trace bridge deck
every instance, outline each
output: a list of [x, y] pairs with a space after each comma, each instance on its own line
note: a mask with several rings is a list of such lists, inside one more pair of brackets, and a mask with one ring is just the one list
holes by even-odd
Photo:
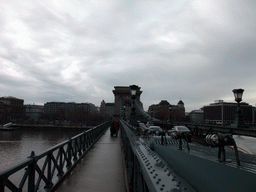
[[73, 191], [80, 192], [84, 191], [88, 192], [103, 191], [126, 191], [125, 185], [124, 172], [124, 168], [122, 160], [122, 155], [119, 136], [117, 137], [110, 137], [110, 130], [108, 129], [105, 133], [85, 156], [73, 171], [71, 175], [67, 177], [63, 183], [59, 187], [56, 191], [59, 192], [68, 192]]

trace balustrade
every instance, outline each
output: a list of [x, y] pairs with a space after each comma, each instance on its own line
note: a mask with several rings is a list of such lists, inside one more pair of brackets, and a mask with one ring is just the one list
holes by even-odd
[[[83, 156], [90, 148], [100, 137], [110, 125], [110, 122], [106, 122], [91, 129], [83, 132], [49, 149], [36, 156], [33, 150], [28, 158], [28, 159], [21, 162], [15, 166], [0, 173], [0, 191], [4, 192], [7, 188], [13, 192], [25, 191], [32, 192], [40, 190], [43, 191], [49, 191], [59, 184], [62, 180], [72, 169], [79, 161]], [[15, 174], [20, 175], [20, 180], [15, 181], [11, 178]]]

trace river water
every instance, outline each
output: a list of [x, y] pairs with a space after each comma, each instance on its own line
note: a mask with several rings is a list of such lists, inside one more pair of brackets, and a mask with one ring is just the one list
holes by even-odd
[[35, 152], [35, 155], [39, 154], [53, 146], [59, 143], [68, 139], [68, 138], [78, 134], [82, 132], [82, 130], [68, 131], [60, 130], [62, 131], [42, 130], [16, 130], [12, 131], [0, 131], [0, 172], [26, 159], [31, 154], [31, 150]]
[[[31, 153], [31, 151], [34, 151], [36, 155], [63, 141], [67, 140], [68, 138], [78, 134], [82, 132], [82, 130], [68, 131], [62, 130], [58, 131], [46, 130], [16, 130], [12, 131], [0, 131], [0, 172], [15, 165], [21, 161], [26, 159]], [[236, 141], [238, 148], [243, 149], [244, 153], [256, 155], [256, 138], [249, 137], [243, 136], [233, 136]]]

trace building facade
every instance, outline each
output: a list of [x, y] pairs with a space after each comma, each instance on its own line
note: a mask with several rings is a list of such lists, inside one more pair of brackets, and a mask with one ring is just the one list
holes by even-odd
[[256, 123], [256, 107], [253, 107], [252, 110], [252, 124], [255, 125]]
[[28, 119], [37, 121], [41, 119], [44, 113], [44, 106], [42, 105], [31, 105], [27, 104], [29, 105], [24, 105], [25, 109], [25, 117]]
[[185, 121], [185, 106], [183, 101], [182, 100], [178, 100], [180, 101], [176, 104], [178, 105], [172, 105], [171, 115], [172, 119], [172, 120], [177, 121]]
[[192, 110], [189, 114], [189, 118], [190, 122], [199, 123], [203, 123], [204, 121], [204, 111], [202, 110]]
[[[154, 104], [150, 106], [149, 105], [148, 111], [149, 115], [150, 115], [158, 119], [165, 121], [169, 120], [170, 116], [172, 121], [183, 121], [185, 118], [185, 107], [183, 101], [181, 100], [176, 104], [178, 105], [172, 105], [166, 100], [161, 100], [159, 104]], [[171, 111], [171, 115], [170, 113]]]
[[[237, 103], [229, 102], [225, 102], [222, 100], [216, 100], [215, 102], [203, 107], [204, 115], [204, 119], [205, 123], [212, 124], [229, 125], [233, 123], [235, 119], [237, 107]], [[253, 120], [253, 107], [247, 103], [243, 102], [240, 103], [240, 104], [243, 116], [244, 123], [247, 124], [252, 124]]]
[[23, 99], [19, 99], [14, 97], [8, 96], [10, 97], [1, 97], [0, 100], [0, 119], [1, 123], [16, 122], [24, 119], [25, 115], [24, 104], [23, 106], [24, 101]]
[[169, 109], [170, 103], [166, 100], [161, 100], [159, 104], [155, 105], [151, 105], [149, 108], [149, 114], [153, 117], [157, 119], [164, 120], [162, 121], [167, 121], [169, 118]]
[[69, 103], [63, 102], [48, 102], [44, 104], [44, 114], [51, 116], [51, 119], [66, 119], [64, 120], [73, 119], [79, 117], [80, 119], [84, 118], [88, 118], [88, 117], [97, 113], [98, 111], [97, 107], [94, 104], [90, 103], [83, 103], [67, 102]]
[[107, 103], [103, 100], [101, 103], [100, 108], [100, 113], [103, 114], [108, 115], [106, 116], [112, 117], [114, 114], [114, 109], [115, 103]]

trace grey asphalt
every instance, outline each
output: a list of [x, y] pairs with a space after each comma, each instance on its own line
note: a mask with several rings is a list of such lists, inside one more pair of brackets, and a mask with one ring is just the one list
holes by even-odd
[[110, 137], [110, 130], [108, 129], [105, 133], [97, 142], [93, 147], [84, 157], [81, 161], [75, 168], [72, 172], [59, 187], [56, 191], [59, 192], [125, 192], [126, 190], [125, 185], [124, 168], [122, 159], [122, 155], [120, 142], [121, 142], [119, 137]]

